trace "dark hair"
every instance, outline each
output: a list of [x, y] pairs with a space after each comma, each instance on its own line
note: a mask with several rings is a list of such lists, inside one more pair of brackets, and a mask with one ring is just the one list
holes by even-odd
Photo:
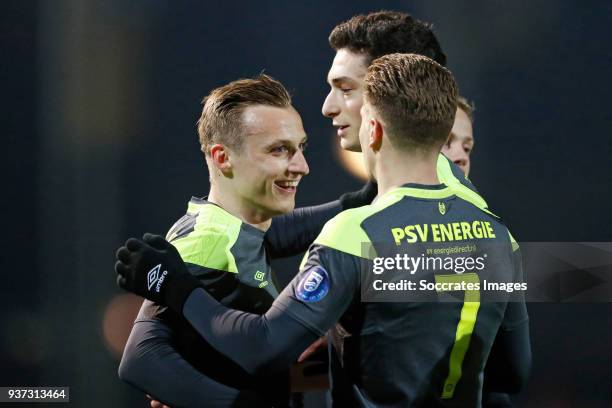
[[374, 60], [368, 69], [364, 81], [364, 101], [370, 105], [378, 115], [386, 130], [391, 144], [402, 149], [410, 149], [429, 150], [433, 148], [440, 148], [447, 139], [452, 128], [456, 112], [458, 91], [456, 83], [450, 71], [425, 56], [413, 54], [390, 54]]
[[199, 139], [202, 151], [209, 155], [211, 145], [222, 143], [236, 150], [241, 149], [243, 128], [241, 115], [246, 107], [257, 105], [271, 106], [284, 108], [291, 106], [291, 98], [288, 92], [281, 83], [268, 75], [262, 74], [255, 78], [237, 80], [212, 90], [202, 101], [203, 109], [200, 117], [197, 123]]
[[442, 65], [446, 65], [446, 57], [442, 50], [438, 41], [432, 30], [432, 25], [421, 21], [405, 13], [392, 11], [379, 11], [363, 15], [358, 15], [336, 26], [332, 31], [329, 37], [329, 44], [335, 50], [346, 48], [353, 52], [366, 54], [369, 58], [368, 64], [375, 59], [387, 54], [396, 53], [412, 53], [427, 56]]

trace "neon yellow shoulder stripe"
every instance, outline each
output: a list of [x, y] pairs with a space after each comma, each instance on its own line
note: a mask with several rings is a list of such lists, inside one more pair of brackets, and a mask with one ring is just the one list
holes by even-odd
[[486, 202], [479, 194], [462, 184], [460, 180], [453, 174], [449, 160], [443, 155], [439, 153], [437, 164], [437, 174], [440, 182], [452, 188], [457, 196], [471, 203], [480, 209], [497, 218], [499, 218], [489, 210]]
[[404, 188], [398, 188], [390, 191], [378, 198], [373, 204], [344, 211], [339, 214], [326, 223], [321, 232], [314, 242], [316, 244], [323, 245], [356, 256], [369, 259], [373, 259], [376, 255], [375, 251], [368, 236], [361, 226], [361, 223], [370, 216], [400, 201], [406, 194], [406, 190], [414, 190], [414, 194], [429, 193], [437, 193], [444, 190], [427, 190]]
[[519, 249], [519, 245], [513, 236], [508, 229], [509, 240], [510, 239], [512, 247], [512, 251], [514, 252]]
[[343, 211], [326, 224], [314, 243], [326, 246], [359, 257], [373, 259], [376, 255], [368, 236], [362, 228], [361, 223], [370, 216], [396, 203], [406, 196], [427, 199], [444, 199], [454, 195], [473, 204], [481, 210], [497, 218], [499, 218], [486, 208], [487, 204], [478, 194], [462, 184], [453, 174], [448, 161], [444, 156], [440, 155], [438, 161], [439, 180], [447, 186], [441, 189], [426, 189], [407, 187], [400, 187], [393, 189], [381, 196], [371, 205]]
[[184, 261], [205, 267], [234, 273], [238, 273], [236, 262], [231, 250], [239, 236], [242, 221], [216, 205], [205, 203], [200, 203], [189, 202], [188, 214], [198, 214], [193, 232], [174, 241], [173, 245], [177, 248]]
[[464, 200], [469, 202], [485, 212], [497, 218], [497, 216], [488, 210], [486, 201], [480, 195], [461, 183], [454, 175], [448, 159], [440, 153], [437, 163], [437, 172], [439, 181], [448, 187], [433, 190], [407, 187], [401, 187], [393, 189], [377, 199], [372, 205], [347, 210], [340, 213], [326, 224], [314, 243], [327, 246], [349, 254], [365, 258], [372, 258], [376, 256], [366, 233], [361, 227], [361, 223], [368, 217], [396, 203], [406, 196], [428, 199], [443, 199], [455, 195]]

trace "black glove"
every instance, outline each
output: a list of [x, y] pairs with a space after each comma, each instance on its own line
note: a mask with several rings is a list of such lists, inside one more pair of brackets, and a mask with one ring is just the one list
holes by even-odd
[[376, 181], [370, 180], [360, 190], [353, 192], [346, 193], [340, 196], [339, 200], [343, 210], [349, 209], [371, 204], [371, 203], [378, 194], [378, 187]]
[[197, 278], [190, 274], [176, 248], [159, 235], [145, 234], [142, 240], [131, 238], [126, 241], [125, 246], [119, 248], [116, 254], [117, 261], [115, 265], [118, 286], [122, 288], [160, 304], [166, 305], [179, 314], [182, 314], [182, 309], [185, 301], [194, 289], [201, 286], [201, 282]]

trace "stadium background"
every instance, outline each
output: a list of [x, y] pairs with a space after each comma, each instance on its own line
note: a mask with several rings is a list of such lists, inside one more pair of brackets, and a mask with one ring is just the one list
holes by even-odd
[[[211, 88], [237, 78], [266, 72], [283, 81], [290, 90], [311, 139], [307, 155], [312, 171], [300, 186], [297, 204], [308, 205], [336, 198], [340, 192], [358, 188], [361, 182], [342, 167], [333, 147], [337, 144], [330, 122], [319, 113], [328, 88], [324, 79], [334, 54], [327, 45], [327, 35], [335, 24], [355, 14], [386, 8], [406, 11], [433, 23], [463, 94], [477, 102], [472, 178], [496, 212], [502, 215], [520, 241], [612, 241], [612, 165], [610, 100], [612, 63], [612, 9], [610, 3], [545, 0], [504, 2], [488, 1], [281, 2], [275, 1], [172, 2], [168, 0], [67, 0], [54, 2], [3, 0], [0, 15], [1, 90], [4, 190], [2, 194], [2, 279], [0, 287], [0, 385], [70, 385], [72, 406], [147, 406], [142, 395], [116, 379], [117, 352], [138, 300], [121, 292], [114, 284], [113, 253], [126, 237], [149, 231], [164, 232], [183, 212], [189, 196], [206, 194], [209, 185], [194, 130], [201, 99]], [[520, 399], [526, 407], [602, 407], [612, 405], [612, 305], [608, 303], [530, 305], [534, 365], [532, 380]], [[295, 259], [276, 264], [277, 270], [292, 270]]]

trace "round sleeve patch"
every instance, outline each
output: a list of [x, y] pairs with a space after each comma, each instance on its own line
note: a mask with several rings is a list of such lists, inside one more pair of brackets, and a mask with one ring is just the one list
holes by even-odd
[[329, 290], [329, 277], [327, 272], [322, 266], [314, 266], [304, 273], [304, 277], [299, 282], [296, 288], [295, 293], [298, 299], [307, 302], [316, 302], [325, 297]]

